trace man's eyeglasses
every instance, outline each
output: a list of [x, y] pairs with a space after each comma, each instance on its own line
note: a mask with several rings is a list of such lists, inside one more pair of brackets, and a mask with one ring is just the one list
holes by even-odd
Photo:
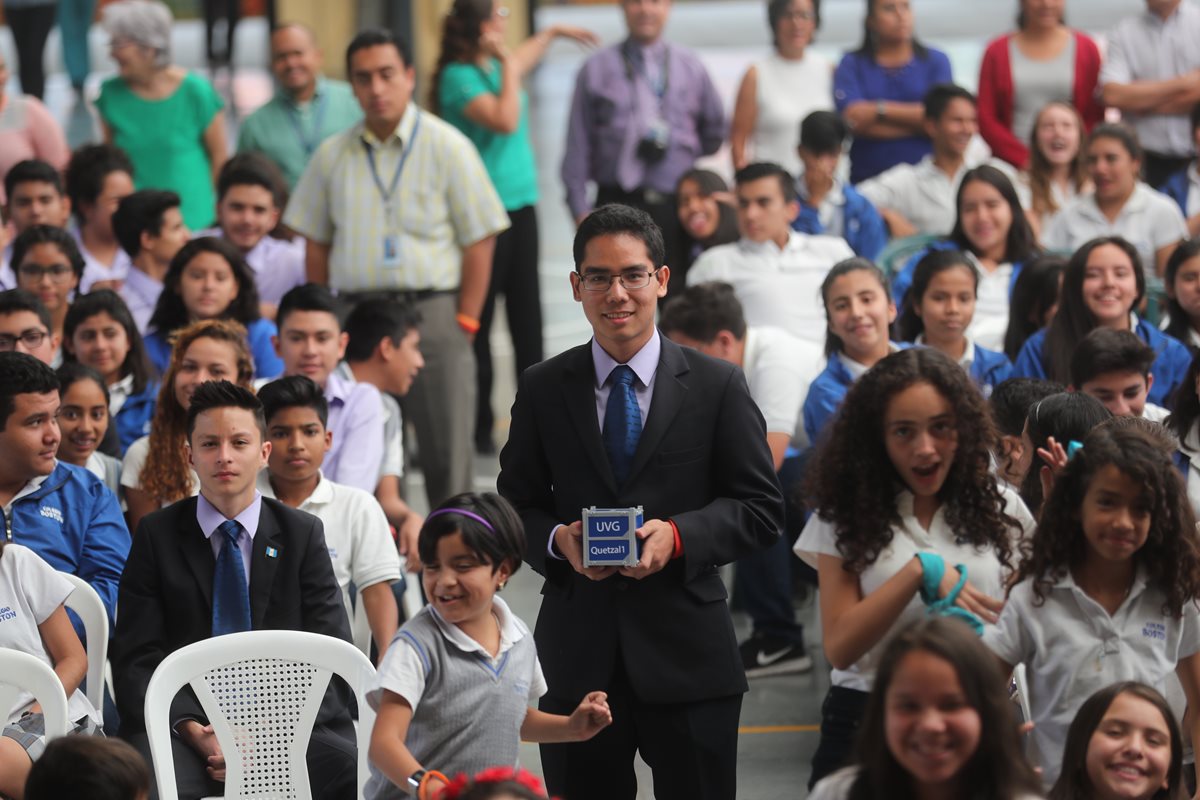
[[6, 352], [15, 350], [16, 344], [19, 340], [27, 349], [33, 349], [39, 347], [49, 334], [45, 331], [38, 329], [29, 329], [16, 336], [9, 334], [0, 334], [0, 352]]
[[644, 270], [631, 270], [616, 274], [601, 272], [590, 272], [581, 274], [579, 280], [583, 290], [591, 292], [605, 292], [609, 290], [613, 281], [617, 279], [625, 290], [637, 290], [642, 289], [649, 285], [652, 277], [657, 274], [659, 270], [650, 271]]
[[19, 267], [18, 272], [23, 278], [35, 282], [42, 280], [45, 276], [49, 276], [53, 282], [59, 283], [67, 281], [74, 271], [70, 265], [64, 264], [57, 264], [45, 267], [34, 264], [24, 264]]

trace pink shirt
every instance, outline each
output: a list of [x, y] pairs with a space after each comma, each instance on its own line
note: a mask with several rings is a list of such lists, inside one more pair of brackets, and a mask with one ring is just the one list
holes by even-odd
[[[34, 97], [6, 94], [0, 101], [0, 180], [18, 162], [29, 159], [41, 159], [60, 171], [65, 168], [70, 154], [62, 128], [43, 104]], [[0, 186], [0, 203], [5, 200], [2, 186]]]

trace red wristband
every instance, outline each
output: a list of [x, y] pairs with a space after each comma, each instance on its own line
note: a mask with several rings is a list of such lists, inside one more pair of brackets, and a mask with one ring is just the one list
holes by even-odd
[[457, 313], [456, 318], [457, 324], [466, 332], [470, 334], [475, 334], [480, 330], [481, 324], [479, 320], [462, 313]]
[[671, 558], [674, 559], [681, 557], [683, 554], [683, 547], [679, 531], [677, 526], [673, 520], [668, 519], [667, 521], [670, 525], [672, 529], [674, 538], [674, 548]]

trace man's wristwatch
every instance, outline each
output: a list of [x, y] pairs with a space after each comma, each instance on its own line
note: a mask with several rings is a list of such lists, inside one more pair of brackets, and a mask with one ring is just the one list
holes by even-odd
[[411, 793], [413, 796], [417, 796], [422, 781], [426, 775], [427, 770], [423, 769], [419, 769], [410, 775], [407, 780], [409, 787], [411, 787]]
[[887, 108], [886, 101], [882, 100], [877, 100], [875, 115], [877, 121], [884, 121], [887, 116]]

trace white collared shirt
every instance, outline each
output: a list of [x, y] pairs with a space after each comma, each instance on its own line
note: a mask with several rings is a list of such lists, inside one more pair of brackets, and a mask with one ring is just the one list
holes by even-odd
[[744, 341], [742, 365], [751, 396], [765, 420], [767, 433], [789, 433], [793, 446], [803, 447], [808, 444], [803, 425], [802, 409], [810, 384], [824, 369], [826, 360], [822, 348], [798, 338], [779, 328], [767, 327], [752, 327], [747, 329]]
[[[874, 562], [866, 567], [858, 577], [863, 597], [877, 590], [903, 568], [919, 552], [935, 552], [941, 554], [948, 565], [965, 564], [969, 580], [976, 589], [993, 598], [1003, 598], [1008, 574], [992, 550], [981, 550], [962, 542], [946, 520], [944, 504], [934, 515], [928, 530], [922, 528], [913, 513], [914, 495], [906, 489], [896, 495], [896, 508], [901, 524], [892, 528], [893, 539], [883, 548]], [[888, 633], [852, 665], [844, 670], [833, 669], [831, 676], [832, 685], [863, 691], [871, 691], [879, 660], [891, 634], [924, 617], [927, 611], [918, 592], [914, 594]], [[837, 532], [831, 523], [815, 514], [809, 520], [793, 549], [797, 556], [815, 568], [820, 554], [845, 559], [837, 547]], [[1016, 492], [1007, 486], [999, 485], [1005, 512], [1020, 523], [1022, 529], [1011, 532], [1013, 543], [1030, 535], [1035, 525], [1034, 519]]]
[[[333, 482], [322, 474], [314, 490], [297, 508], [315, 516], [323, 522], [325, 539], [336, 577], [349, 613], [350, 608], [349, 587], [352, 582], [359, 591], [382, 581], [395, 582], [401, 575], [399, 555], [391, 535], [389, 524], [379, 504], [372, 495], [362, 490]], [[264, 468], [258, 475], [257, 488], [263, 497], [278, 499], [270, 482], [269, 469]]]
[[1078, 196], [1063, 208], [1043, 232], [1042, 243], [1049, 250], [1072, 252], [1091, 239], [1103, 236], [1120, 236], [1126, 239], [1135, 247], [1147, 272], [1153, 272], [1156, 264], [1156, 254], [1159, 249], [1187, 237], [1187, 227], [1181, 211], [1174, 201], [1139, 181], [1130, 197], [1114, 221], [1110, 222], [1097, 205], [1093, 191]]
[[743, 306], [746, 321], [751, 327], [780, 327], [800, 339], [824, 346], [826, 328], [824, 308], [820, 292], [821, 284], [830, 268], [840, 261], [854, 257], [854, 253], [843, 238], [823, 235], [814, 236], [793, 231], [783, 249], [771, 241], [757, 243], [744, 238], [736, 242], [711, 248], [701, 254], [687, 274], [687, 286], [710, 281], [724, 281], [732, 284]]
[[[440, 634], [445, 640], [465, 653], [476, 654], [494, 668], [499, 664], [504, 655], [521, 639], [531, 634], [525, 624], [514, 614], [498, 594], [492, 597], [492, 612], [496, 619], [500, 630], [500, 646], [495, 656], [456, 626], [444, 620], [431, 605], [422, 610], [431, 614]], [[426, 678], [426, 666], [416, 649], [401, 642], [399, 646], [389, 648], [388, 655], [381, 665], [376, 686], [381, 686], [405, 698], [415, 711], [425, 690]], [[529, 684], [528, 698], [531, 703], [545, 694], [548, 689], [539, 660], [535, 664], [533, 680]]]
[[1186, 605], [1180, 620], [1164, 614], [1165, 593], [1149, 585], [1144, 571], [1139, 569], [1128, 595], [1113, 616], [1077, 585], [1069, 572], [1054, 583], [1041, 604], [1035, 604], [1031, 578], [1023, 581], [1011, 591], [997, 624], [986, 629], [983, 640], [1006, 664], [1026, 663], [1033, 723], [1031, 760], [1042, 768], [1045, 785], [1050, 786], [1059, 775], [1067, 729], [1083, 702], [1095, 692], [1118, 681], [1137, 680], [1164, 692], [1179, 660], [1200, 651], [1200, 613], [1195, 602]]
[[[1200, 48], [1195, 47], [1200, 38], [1200, 9], [1189, 0], [1184, 0], [1165, 21], [1144, 8], [1119, 22], [1108, 36], [1105, 56], [1098, 82], [1100, 88], [1109, 83], [1129, 84], [1139, 81], [1158, 81], [1172, 79], [1200, 69]], [[1194, 145], [1187, 113], [1167, 115], [1155, 113], [1137, 114], [1124, 111], [1123, 119], [1131, 124], [1137, 132], [1141, 145], [1148, 150], [1168, 156], [1184, 157], [1192, 154]]]
[[110, 416], [115, 417], [123, 407], [125, 403], [132, 393], [134, 378], [133, 373], [108, 386], [110, 398], [109, 409]]

